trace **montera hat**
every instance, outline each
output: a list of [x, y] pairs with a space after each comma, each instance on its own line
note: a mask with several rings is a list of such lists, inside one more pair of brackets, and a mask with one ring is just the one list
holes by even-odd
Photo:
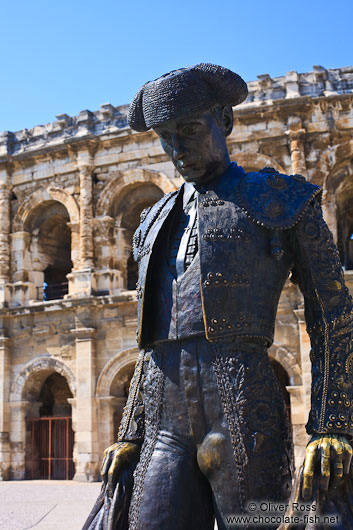
[[128, 115], [128, 122], [131, 128], [141, 132], [157, 126], [168, 120], [185, 116], [202, 113], [217, 105], [224, 106], [234, 106], [244, 101], [248, 93], [247, 86], [244, 80], [238, 75], [227, 68], [207, 63], [203, 63], [190, 67], [172, 71], [152, 81], [146, 82], [135, 96], [129, 108]]

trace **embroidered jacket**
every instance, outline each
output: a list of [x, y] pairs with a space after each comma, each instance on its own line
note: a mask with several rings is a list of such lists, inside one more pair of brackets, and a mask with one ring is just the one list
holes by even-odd
[[[352, 332], [352, 300], [346, 287], [338, 254], [330, 233], [322, 217], [320, 202], [321, 190], [298, 175], [285, 176], [270, 168], [247, 174], [235, 164], [230, 168], [217, 185], [207, 190], [200, 190], [198, 197], [198, 235], [200, 259], [200, 286], [206, 339], [212, 341], [232, 336], [259, 337], [272, 344], [278, 301], [284, 284], [291, 271], [304, 296], [307, 327], [311, 339], [312, 383], [312, 406], [307, 427], [308, 433], [338, 433], [353, 435], [353, 355]], [[139, 264], [139, 277], [137, 289], [139, 301], [139, 317], [138, 340], [141, 349], [148, 345], [149, 312], [146, 306], [149, 298], [149, 266], [154, 245], [165, 220], [175, 204], [178, 191], [167, 195], [151, 208], [142, 212], [141, 223], [134, 236], [134, 256]], [[127, 407], [129, 418], [124, 415], [123, 421], [127, 426], [121, 439], [138, 439], [144, 436], [142, 429], [132, 429], [127, 425], [132, 421], [142, 424], [141, 416], [143, 405], [134, 398], [139, 393], [132, 383]], [[143, 360], [136, 367], [141, 371]], [[141, 375], [133, 379], [138, 382]]]

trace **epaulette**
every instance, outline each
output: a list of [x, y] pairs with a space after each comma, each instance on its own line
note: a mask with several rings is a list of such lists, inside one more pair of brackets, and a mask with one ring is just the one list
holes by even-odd
[[281, 174], [273, 168], [267, 167], [257, 172], [251, 172], [244, 175], [239, 180], [236, 191], [240, 204], [248, 216], [256, 223], [269, 229], [280, 230], [292, 228], [296, 224], [303, 218], [305, 212], [313, 198], [321, 195], [322, 191], [320, 187], [309, 182], [301, 175], [287, 175]]
[[145, 240], [153, 224], [157, 220], [163, 209], [167, 203], [179, 190], [176, 190], [165, 195], [156, 203], [152, 206], [144, 209], [141, 213], [140, 218], [140, 224], [134, 234], [132, 243], [133, 251], [133, 256], [135, 261], [139, 261], [140, 255], [140, 250], [143, 246]]

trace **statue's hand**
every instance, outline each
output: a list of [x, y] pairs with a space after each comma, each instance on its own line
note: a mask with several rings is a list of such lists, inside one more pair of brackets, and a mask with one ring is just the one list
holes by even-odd
[[[302, 493], [304, 500], [308, 500], [312, 499], [313, 483], [315, 476], [320, 479], [318, 482], [320, 491], [327, 492], [328, 490], [330, 479], [333, 486], [339, 482], [343, 477], [343, 475], [349, 473], [353, 451], [351, 445], [344, 436], [331, 434], [319, 435], [313, 436], [306, 448], [304, 462]], [[320, 462], [320, 473], [317, 469], [317, 462]]]
[[140, 447], [138, 444], [131, 442], [117, 442], [107, 448], [104, 453], [101, 469], [101, 476], [105, 484], [108, 484], [108, 490], [111, 496], [113, 495], [117, 481], [119, 472], [123, 465], [127, 465], [132, 464], [138, 460], [140, 451]]

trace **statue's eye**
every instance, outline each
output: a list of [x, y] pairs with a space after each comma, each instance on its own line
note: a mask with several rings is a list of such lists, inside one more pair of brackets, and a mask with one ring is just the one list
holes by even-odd
[[199, 128], [195, 125], [185, 125], [187, 126], [183, 127], [183, 134], [189, 135], [193, 135], [197, 133], [198, 129]]

